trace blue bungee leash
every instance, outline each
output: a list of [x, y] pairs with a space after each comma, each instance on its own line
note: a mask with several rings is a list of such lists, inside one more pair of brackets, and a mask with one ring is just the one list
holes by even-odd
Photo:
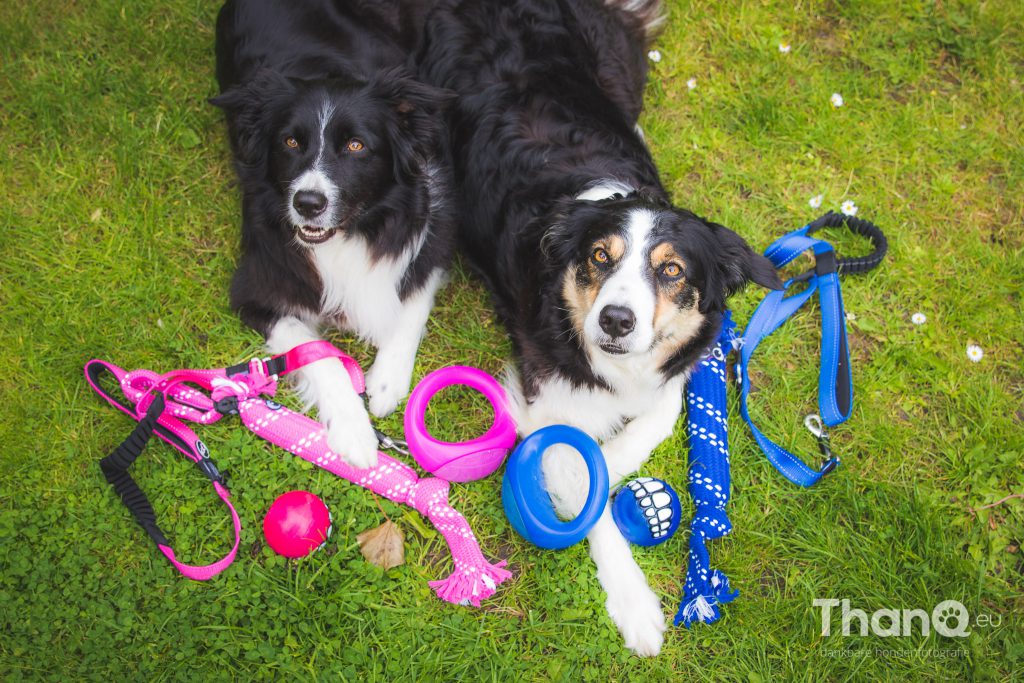
[[[831, 212], [813, 222], [778, 239], [765, 251], [765, 255], [777, 268], [781, 268], [809, 249], [814, 251], [815, 267], [802, 275], [786, 280], [782, 290], [769, 292], [755, 311], [742, 335], [743, 342], [736, 367], [737, 380], [740, 384], [740, 410], [758, 445], [775, 468], [791, 482], [808, 488], [838, 466], [839, 460], [830, 450], [826, 426], [835, 426], [845, 421], [852, 411], [853, 393], [846, 328], [846, 321], [838, 274], [862, 273], [871, 270], [881, 262], [887, 251], [887, 241], [881, 230], [869, 221]], [[747, 403], [751, 387], [748, 371], [751, 359], [760, 342], [780, 326], [817, 293], [821, 311], [822, 342], [818, 392], [820, 416], [809, 416], [805, 423], [818, 439], [819, 450], [825, 459], [819, 469], [812, 468], [795, 455], [772, 441], [755, 426], [749, 414]], [[838, 259], [831, 243], [811, 237], [816, 230], [843, 226], [871, 240], [875, 250], [867, 256]], [[796, 283], [807, 283], [805, 290], [787, 296], [787, 292]]]
[[[845, 323], [838, 274], [866, 272], [879, 264], [888, 250], [885, 235], [870, 222], [831, 212], [803, 228], [785, 235], [770, 246], [765, 255], [779, 268], [809, 248], [815, 252], [816, 268], [785, 283], [783, 290], [769, 293], [752, 317], [742, 337], [737, 337], [731, 315], [727, 310], [719, 336], [694, 369], [686, 386], [687, 424], [689, 446], [688, 487], [695, 509], [690, 531], [687, 569], [680, 606], [673, 623], [689, 628], [694, 622], [713, 623], [721, 617], [720, 607], [738, 597], [739, 591], [731, 588], [727, 575], [712, 567], [707, 542], [727, 535], [733, 529], [726, 510], [730, 495], [730, 470], [726, 391], [726, 360], [730, 352], [738, 348], [741, 354], [735, 371], [741, 386], [741, 410], [758, 443], [774, 466], [792, 482], [810, 487], [839, 463], [828, 447], [828, 435], [822, 424], [837, 425], [849, 417], [852, 407], [852, 387]], [[809, 416], [804, 422], [819, 439], [819, 448], [827, 459], [820, 470], [813, 470], [792, 454], [767, 438], [752, 424], [747, 409], [750, 381], [747, 369], [756, 346], [817, 292], [820, 296], [822, 312], [822, 363], [819, 384], [819, 406], [822, 416]], [[866, 257], [837, 259], [830, 244], [809, 236], [819, 228], [844, 226], [870, 239], [876, 250]], [[807, 290], [787, 297], [785, 291], [798, 282], [808, 282]]]

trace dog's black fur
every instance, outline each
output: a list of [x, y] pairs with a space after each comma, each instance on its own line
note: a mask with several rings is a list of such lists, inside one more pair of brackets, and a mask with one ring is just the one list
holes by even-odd
[[[415, 41], [427, 2], [311, 0], [228, 0], [217, 21], [217, 77], [223, 94], [210, 100], [225, 111], [242, 193], [242, 255], [231, 285], [231, 303], [245, 323], [266, 335], [282, 315], [333, 316], [343, 323], [344, 311], [321, 311], [324, 274], [317, 271], [310, 256], [315, 244], [302, 244], [289, 214], [289, 184], [310, 167], [315, 151], [304, 137], [314, 137], [320, 107], [328, 101], [336, 112], [325, 139], [324, 172], [338, 188], [338, 213], [333, 232], [364, 235], [372, 260], [398, 257], [427, 228], [431, 232], [399, 282], [401, 300], [422, 286], [429, 274], [449, 261], [453, 245], [453, 218], [449, 202], [441, 200], [450, 183], [439, 113], [448, 99], [436, 90], [416, 83], [403, 68]], [[360, 138], [369, 152], [358, 158], [338, 151], [349, 137]], [[291, 135], [303, 144], [295, 151], [282, 144]]]
[[[527, 398], [547, 378], [560, 375], [580, 387], [601, 386], [571, 325], [561, 290], [564, 273], [586, 261], [595, 231], [611, 231], [627, 210], [643, 207], [658, 213], [658, 231], [684, 258], [688, 284], [695, 289], [705, 321], [699, 334], [672, 352], [659, 369], [668, 378], [689, 369], [719, 330], [726, 297], [751, 280], [770, 287], [780, 286], [773, 267], [732, 231], [671, 206], [650, 154], [636, 128], [646, 76], [646, 24], [658, 10], [659, 2], [633, 3], [632, 13], [592, 0], [443, 0], [429, 16], [417, 61], [422, 80], [459, 93], [449, 115], [455, 176], [463, 201], [460, 239], [471, 262], [489, 285], [498, 311], [512, 338]], [[594, 202], [574, 199], [582, 190], [609, 178], [636, 189], [624, 196]]]

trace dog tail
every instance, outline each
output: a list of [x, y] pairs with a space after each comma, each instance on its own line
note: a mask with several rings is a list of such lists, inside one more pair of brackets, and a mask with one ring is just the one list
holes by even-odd
[[650, 44], [657, 36], [662, 28], [666, 18], [662, 0], [603, 0], [604, 4], [611, 9], [617, 10], [631, 17], [639, 26], [643, 32], [645, 43]]

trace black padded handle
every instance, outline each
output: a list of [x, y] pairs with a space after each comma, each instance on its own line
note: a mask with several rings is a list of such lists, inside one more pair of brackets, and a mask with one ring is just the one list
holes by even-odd
[[158, 394], [150, 405], [144, 418], [139, 421], [129, 436], [108, 456], [100, 460], [99, 465], [107, 481], [114, 489], [136, 520], [153, 540], [160, 545], [169, 546], [169, 542], [158, 526], [154, 509], [145, 494], [129, 474], [128, 469], [140, 455], [151, 438], [158, 419], [164, 410], [165, 400], [163, 394]]
[[855, 233], [868, 238], [874, 246], [874, 252], [864, 256], [839, 258], [837, 262], [837, 271], [841, 274], [855, 274], [867, 272], [879, 265], [886, 255], [888, 247], [887, 239], [881, 229], [869, 221], [831, 211], [810, 224], [807, 233], [809, 235], [822, 228], [845, 227]]

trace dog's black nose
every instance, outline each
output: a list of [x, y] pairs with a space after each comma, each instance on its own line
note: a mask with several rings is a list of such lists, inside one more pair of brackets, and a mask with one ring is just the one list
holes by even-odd
[[635, 316], [631, 309], [621, 306], [610, 305], [602, 309], [599, 318], [599, 322], [601, 329], [610, 336], [614, 338], [622, 337], [628, 335], [633, 329], [635, 325]]
[[292, 203], [295, 209], [300, 215], [306, 218], [313, 218], [323, 213], [327, 206], [328, 202], [327, 198], [323, 193], [312, 191], [299, 191], [295, 193]]

